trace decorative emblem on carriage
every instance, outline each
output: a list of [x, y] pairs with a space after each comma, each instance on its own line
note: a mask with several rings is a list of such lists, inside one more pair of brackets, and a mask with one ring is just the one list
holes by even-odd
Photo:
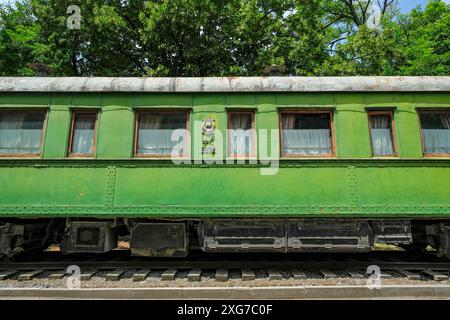
[[215, 155], [215, 135], [216, 123], [216, 119], [209, 117], [211, 118], [207, 118], [202, 121], [202, 153], [208, 155]]

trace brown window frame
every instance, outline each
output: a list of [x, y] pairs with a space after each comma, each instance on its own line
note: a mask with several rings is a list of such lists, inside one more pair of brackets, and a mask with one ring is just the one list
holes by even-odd
[[[172, 154], [166, 154], [162, 155], [158, 154], [141, 154], [137, 153], [139, 122], [139, 115], [144, 113], [163, 114], [168, 114], [178, 112], [186, 112], [186, 130], [190, 133], [190, 109], [135, 109], [135, 126], [134, 133], [133, 156], [135, 158], [170, 159]], [[182, 159], [190, 157], [190, 153], [191, 143], [189, 134], [186, 138], [186, 149], [184, 154], [176, 157]]]
[[[392, 110], [368, 110], [367, 112], [368, 118], [369, 134], [371, 149], [371, 154], [373, 158], [399, 157], [398, 156], [398, 150], [396, 138], [394, 111]], [[390, 115], [391, 119], [391, 131], [393, 143], [393, 154], [387, 155], [374, 155], [373, 150], [372, 135], [372, 131], [370, 117], [373, 115]]]
[[[334, 110], [327, 109], [327, 110], [310, 109], [300, 110], [279, 110], [279, 124], [280, 156], [281, 159], [302, 158], [332, 158], [336, 157], [336, 146], [335, 142], [334, 121]], [[283, 150], [282, 129], [283, 131], [282, 122], [282, 114], [330, 114], [330, 122], [332, 153], [319, 155], [284, 155]]]
[[40, 141], [40, 147], [39, 145], [40, 152], [38, 153], [24, 153], [16, 154], [12, 153], [8, 154], [0, 154], [0, 158], [5, 158], [9, 157], [14, 158], [40, 158], [42, 154], [45, 141], [44, 140], [46, 129], [47, 122], [48, 110], [47, 108], [31, 108], [21, 109], [23, 108], [17, 109], [11, 109], [7, 108], [9, 109], [0, 109], [0, 112], [9, 112], [7, 111], [14, 112], [43, 112], [44, 114], [43, 126], [42, 127]]
[[251, 154], [247, 155], [232, 154], [228, 154], [229, 149], [228, 149], [230, 141], [230, 131], [228, 131], [227, 140], [227, 148], [226, 153], [228, 158], [255, 158], [256, 156], [256, 145], [255, 140], [256, 142], [255, 127], [255, 112], [252, 110], [228, 110], [228, 114], [227, 119], [228, 122], [227, 127], [228, 130], [231, 130], [230, 125], [230, 120], [232, 115], [235, 114], [251, 115], [251, 119], [252, 141], [252, 150]]
[[425, 148], [423, 136], [422, 129], [421, 115], [424, 113], [437, 113], [450, 114], [450, 109], [417, 109], [419, 125], [420, 134], [421, 140], [421, 144], [423, 157], [429, 158], [438, 157], [450, 157], [450, 153], [435, 153], [431, 154], [429, 153], [425, 153]]
[[[72, 110], [71, 111], [71, 122], [69, 138], [68, 149], [67, 155], [71, 158], [93, 158], [95, 157], [97, 137], [98, 121], [98, 117], [99, 111], [97, 110], [90, 109], [82, 110], [78, 109], [74, 109]], [[72, 150], [73, 142], [74, 128], [76, 117], [76, 116], [80, 114], [95, 114], [94, 137], [93, 145], [91, 154], [83, 154], [73, 153]]]

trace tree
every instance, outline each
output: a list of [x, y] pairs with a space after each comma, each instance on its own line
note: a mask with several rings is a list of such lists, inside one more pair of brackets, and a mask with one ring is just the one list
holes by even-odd
[[450, 27], [450, 6], [439, 0], [433, 0], [426, 6], [425, 10], [415, 9], [409, 14], [400, 16], [395, 19], [389, 15], [382, 17], [380, 29], [370, 29], [366, 26], [360, 26], [358, 30], [348, 37], [345, 42], [338, 44], [335, 51], [318, 71], [319, 74], [336, 75], [448, 75], [450, 71], [450, 57], [448, 31]]
[[[424, 10], [420, 7], [405, 15], [399, 14], [396, 0], [126, 0], [21, 0], [10, 6], [0, 6], [0, 75], [33, 75], [29, 63], [42, 63], [52, 67], [54, 76], [212, 76], [261, 75], [268, 65], [283, 65], [287, 75], [449, 75], [449, 5], [440, 0], [431, 0]], [[73, 4], [81, 7], [81, 28], [73, 31], [67, 28], [67, 7]]]
[[[99, 75], [110, 76], [141, 75], [145, 73], [142, 48], [140, 48], [140, 37], [139, 32], [140, 24], [135, 22], [143, 7], [143, 1], [137, 0], [124, 1], [116, 0], [32, 0], [31, 5], [38, 24], [41, 26], [41, 34], [42, 40], [49, 48], [49, 52], [56, 75], [78, 75], [89, 76]], [[80, 6], [81, 12], [81, 28], [77, 30], [71, 30], [67, 28], [67, 8], [72, 4]]]
[[39, 41], [39, 37], [41, 30], [41, 26], [37, 24], [31, 10], [30, 3], [26, 1], [22, 3], [18, 2], [14, 5], [5, 5], [0, 7], [0, 75], [5, 76], [28, 75], [32, 75], [33, 71], [27, 65], [37, 59], [43, 61], [45, 60], [45, 54], [47, 47], [43, 43]]
[[149, 49], [144, 53], [147, 62], [146, 70], [149, 75], [191, 76], [196, 75], [200, 76], [228, 74], [236, 64], [233, 58], [234, 44], [239, 22], [237, 13], [240, 11], [242, 3], [236, 0], [187, 0], [169, 1], [150, 1], [146, 3], [144, 9], [139, 15], [141, 26], [140, 34], [143, 46]]

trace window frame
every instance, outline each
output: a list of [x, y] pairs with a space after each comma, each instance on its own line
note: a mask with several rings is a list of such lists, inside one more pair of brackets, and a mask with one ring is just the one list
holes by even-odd
[[[334, 133], [334, 109], [304, 109], [300, 110], [296, 109], [287, 109], [285, 110], [279, 110], [279, 134], [280, 146], [279, 144], [280, 152], [280, 158], [283, 159], [309, 158], [335, 158], [336, 156], [335, 131]], [[315, 155], [287, 155], [283, 154], [283, 138], [282, 129], [283, 131], [282, 122], [282, 114], [329, 114], [330, 116], [331, 147], [332, 152], [327, 154]]]
[[22, 112], [20, 111], [27, 112], [44, 112], [43, 122], [40, 139], [39, 153], [22, 153], [18, 154], [16, 153], [0, 154], [0, 158], [41, 158], [43, 151], [45, 140], [44, 142], [45, 137], [47, 122], [48, 112], [48, 108], [9, 108], [5, 109], [0, 109], [0, 112]]
[[420, 134], [421, 141], [422, 153], [423, 157], [427, 158], [440, 157], [450, 157], [450, 153], [425, 153], [425, 148], [423, 136], [422, 121], [422, 114], [427, 113], [435, 113], [450, 114], [450, 109], [417, 109], [418, 118]]
[[[394, 157], [398, 158], [398, 148], [396, 138], [395, 123], [394, 114], [394, 110], [388, 109], [386, 110], [367, 110], [368, 119], [369, 133], [370, 142], [371, 150], [371, 154], [372, 158], [390, 158]], [[393, 154], [387, 155], [374, 155], [373, 145], [372, 141], [372, 137], [371, 118], [369, 118], [373, 115], [390, 115], [391, 117], [391, 131], [393, 147]]]
[[[155, 114], [168, 114], [178, 112], [186, 112], [186, 129], [190, 134], [190, 109], [186, 109], [180, 108], [182, 109], [135, 109], [134, 112], [135, 118], [134, 127], [133, 157], [136, 158], [159, 159], [171, 159], [173, 155], [169, 154], [160, 155], [162, 154], [141, 154], [137, 153], [138, 141], [139, 119], [139, 115], [144, 113]], [[186, 140], [186, 149], [184, 154], [174, 158], [185, 159], [190, 158], [191, 148], [191, 144], [190, 135], [187, 135]]]
[[[95, 109], [71, 109], [71, 121], [69, 139], [67, 157], [72, 158], [94, 158], [96, 153], [97, 134], [98, 128], [98, 123], [99, 111]], [[91, 154], [83, 154], [73, 153], [72, 150], [73, 142], [74, 128], [76, 116], [80, 114], [95, 114], [94, 137], [93, 145]]]
[[[227, 113], [227, 130], [228, 128], [227, 141], [226, 150], [227, 158], [235, 158], [246, 159], [255, 158], [256, 156], [256, 145], [255, 122], [255, 114], [254, 110], [248, 110], [242, 109], [240, 110], [228, 110]], [[246, 155], [242, 155], [231, 153], [233, 154], [229, 154], [229, 144], [231, 140], [230, 133], [231, 135], [230, 120], [232, 115], [234, 115], [235, 114], [247, 115], [249, 114], [251, 115], [251, 119], [252, 141], [252, 148], [251, 152], [248, 156]]]

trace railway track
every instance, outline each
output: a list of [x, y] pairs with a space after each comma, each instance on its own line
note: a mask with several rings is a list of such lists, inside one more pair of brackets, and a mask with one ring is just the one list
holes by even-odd
[[163, 281], [186, 280], [194, 282], [204, 279], [213, 279], [219, 282], [224, 282], [234, 279], [245, 281], [251, 281], [260, 279], [273, 280], [328, 279], [344, 278], [363, 279], [372, 276], [368, 273], [368, 266], [374, 266], [379, 269], [379, 274], [374, 275], [384, 279], [395, 278], [404, 278], [412, 280], [430, 280], [439, 281], [448, 280], [450, 275], [450, 262], [438, 259], [430, 254], [412, 254], [405, 252], [380, 252], [356, 255], [346, 254], [320, 254], [288, 255], [261, 254], [233, 255], [211, 255], [197, 254], [185, 259], [152, 259], [130, 256], [128, 251], [124, 250], [101, 255], [80, 255], [64, 256], [59, 252], [48, 252], [26, 257], [20, 257], [13, 261], [0, 261], [0, 280], [15, 280], [19, 282], [45, 278], [54, 280], [66, 278], [73, 273], [66, 269], [70, 266], [78, 266], [81, 280], [87, 281], [94, 277], [100, 277], [107, 281], [118, 281], [122, 279], [131, 279], [135, 282], [142, 282], [149, 278]]

